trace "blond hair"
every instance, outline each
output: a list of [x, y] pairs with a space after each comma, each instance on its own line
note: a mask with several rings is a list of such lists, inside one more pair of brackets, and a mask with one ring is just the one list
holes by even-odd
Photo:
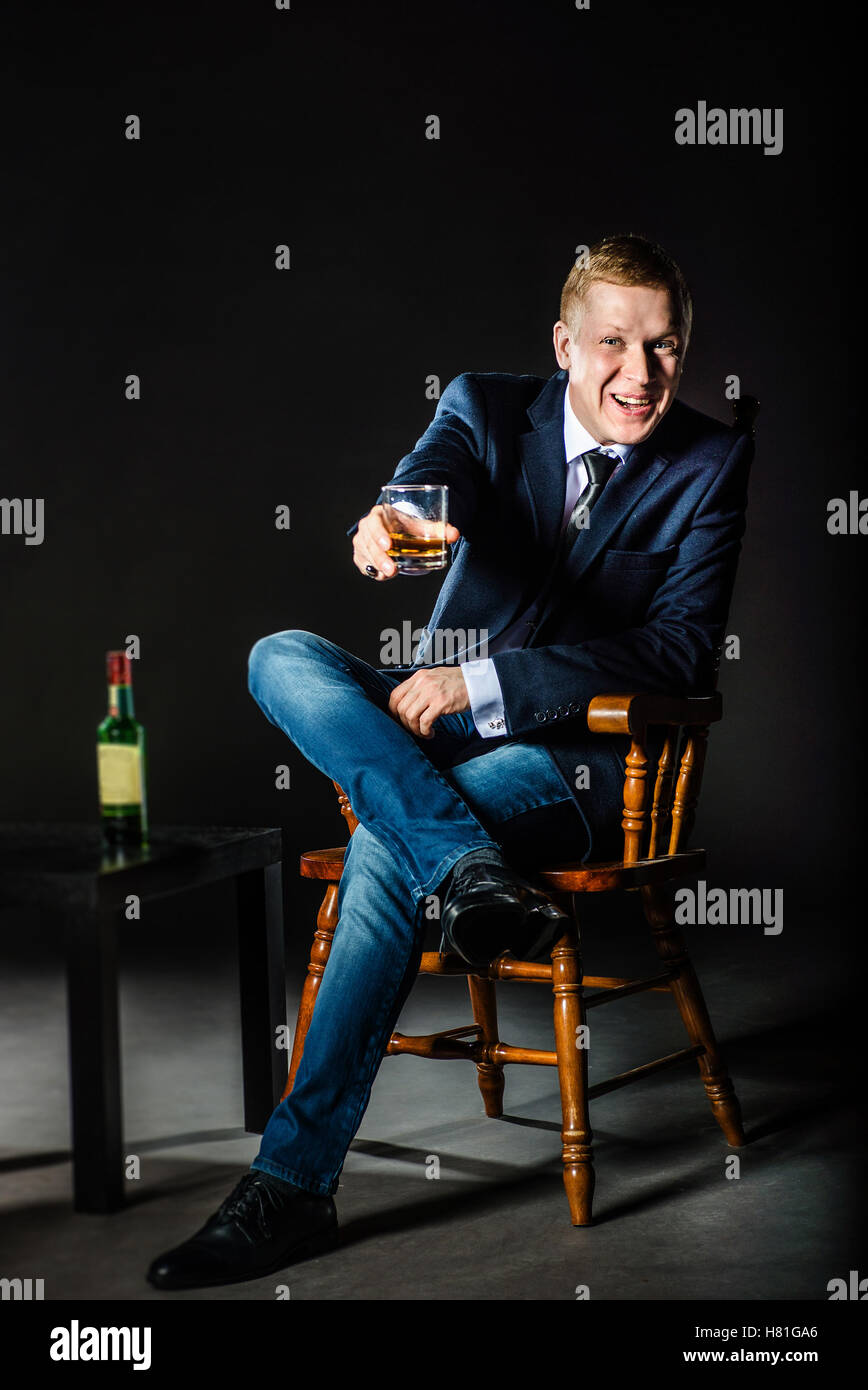
[[677, 265], [659, 245], [642, 236], [634, 234], [621, 234], [606, 237], [591, 246], [586, 254], [577, 258], [562, 288], [560, 304], [560, 318], [572, 330], [579, 318], [585, 297], [591, 284], [603, 282], [624, 286], [642, 286], [667, 290], [686, 346], [691, 333], [693, 316], [692, 298], [684, 276]]

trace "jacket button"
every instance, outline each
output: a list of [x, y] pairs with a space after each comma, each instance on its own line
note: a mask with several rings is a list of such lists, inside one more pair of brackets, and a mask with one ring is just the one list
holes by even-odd
[[547, 709], [545, 712], [547, 719], [557, 719], [557, 712], [551, 709]]
[[558, 708], [558, 714], [562, 716], [566, 716], [571, 712], [567, 705], [563, 705]]
[[547, 715], [543, 712], [535, 712], [535, 718], [539, 723], [545, 722]]

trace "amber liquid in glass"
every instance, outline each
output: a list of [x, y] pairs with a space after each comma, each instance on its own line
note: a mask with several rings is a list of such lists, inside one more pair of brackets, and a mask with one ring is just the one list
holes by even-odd
[[443, 568], [446, 563], [446, 549], [443, 537], [428, 538], [406, 532], [393, 532], [389, 533], [391, 543], [387, 553], [395, 562], [399, 571], [406, 573], [418, 573]]

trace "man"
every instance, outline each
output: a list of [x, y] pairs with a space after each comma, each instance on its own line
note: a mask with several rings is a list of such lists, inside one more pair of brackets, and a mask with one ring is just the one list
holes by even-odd
[[[319, 636], [290, 630], [264, 639], [250, 653], [250, 689], [265, 713], [317, 768], [344, 787], [360, 823], [349, 844], [340, 888], [339, 921], [292, 1094], [273, 1113], [252, 1168], [200, 1232], [153, 1263], [148, 1278], [159, 1288], [194, 1287], [256, 1277], [335, 1244], [337, 1222], [332, 1195], [398, 1014], [417, 973], [429, 894], [438, 895], [444, 944], [475, 965], [507, 949], [524, 959], [549, 951], [563, 929], [562, 916], [527, 877], [542, 859], [604, 857], [617, 852], [625, 741], [590, 736], [585, 720], [589, 701], [602, 692], [708, 693], [713, 690], [741, 541], [752, 447], [749, 438], [675, 401], [693, 320], [690, 295], [681, 273], [661, 248], [640, 237], [618, 235], [596, 244], [565, 280], [553, 344], [560, 371], [550, 378], [466, 373], [448, 384], [427, 432], [398, 466], [393, 481], [448, 484], [451, 564], [427, 630], [478, 633], [485, 647], [467, 647], [446, 664], [378, 671]], [[352, 529], [354, 565], [377, 583], [396, 576], [379, 504]]]

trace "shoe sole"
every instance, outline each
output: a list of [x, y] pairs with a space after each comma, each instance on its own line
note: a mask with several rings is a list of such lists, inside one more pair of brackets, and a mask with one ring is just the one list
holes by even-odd
[[[504, 912], [498, 912], [496, 922], [487, 923], [470, 921], [467, 925], [469, 932], [474, 935], [473, 948], [480, 953], [471, 957], [458, 947], [453, 938], [443, 931], [443, 939], [451, 950], [472, 966], [487, 968], [493, 960], [508, 950], [518, 959], [535, 960], [542, 955], [549, 954], [557, 942], [567, 931], [570, 918], [553, 906], [548, 910], [538, 906], [520, 913], [513, 913], [513, 922], [504, 921]], [[471, 915], [462, 913], [462, 932], [465, 926], [465, 915]], [[489, 941], [485, 941], [486, 929], [490, 932]], [[490, 955], [483, 954], [490, 948]], [[441, 954], [444, 948], [441, 942]]]
[[[487, 904], [470, 904], [448, 921], [441, 919], [441, 930], [449, 948], [469, 965], [487, 968], [491, 961], [508, 949], [510, 934], [520, 928], [527, 918], [527, 911], [521, 904], [494, 906]], [[463, 940], [463, 946], [455, 939], [454, 932], [456, 920], [459, 926], [459, 938]]]
[[274, 1274], [294, 1264], [332, 1250], [340, 1244], [340, 1232], [336, 1230], [309, 1237], [262, 1269], [241, 1273], [234, 1273], [228, 1277], [215, 1277], [192, 1280], [172, 1280], [165, 1282], [156, 1282], [148, 1276], [147, 1282], [160, 1291], [177, 1291], [193, 1288], [217, 1287], [234, 1283], [248, 1282]]
[[520, 942], [516, 941], [513, 947], [513, 952], [521, 958], [534, 961], [543, 955], [550, 955], [557, 942], [566, 932], [570, 923], [569, 917], [552, 905], [551, 912], [535, 909], [527, 915], [531, 922], [530, 930], [536, 934]]

